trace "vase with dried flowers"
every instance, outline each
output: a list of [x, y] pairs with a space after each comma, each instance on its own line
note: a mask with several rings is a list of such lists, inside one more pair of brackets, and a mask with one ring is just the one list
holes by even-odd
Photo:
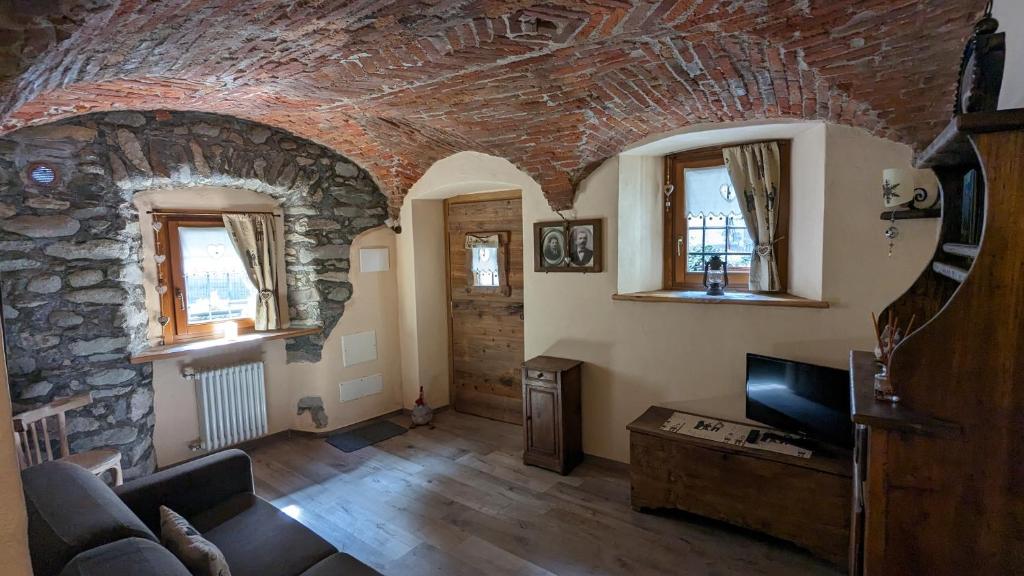
[[876, 399], [897, 403], [900, 399], [893, 386], [889, 373], [890, 364], [893, 351], [906, 335], [910, 334], [917, 316], [912, 316], [905, 329], [901, 329], [899, 325], [899, 319], [890, 311], [886, 325], [882, 327], [874, 313], [871, 314], [872, 322], [876, 337], [875, 355], [880, 367], [874, 378], [874, 389]]

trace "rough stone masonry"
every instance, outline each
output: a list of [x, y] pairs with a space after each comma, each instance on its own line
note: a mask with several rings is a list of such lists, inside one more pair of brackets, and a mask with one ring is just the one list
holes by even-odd
[[[147, 324], [153, 315], [145, 309], [141, 262], [141, 233], [131, 195], [144, 189], [216, 186], [251, 189], [279, 200], [283, 209], [289, 313], [293, 324], [323, 325], [323, 333], [287, 341], [288, 361], [319, 361], [324, 340], [339, 320], [353, 289], [348, 280], [350, 244], [358, 233], [381, 225], [386, 217], [387, 200], [365, 170], [327, 148], [264, 125], [212, 114], [123, 111], [77, 117], [54, 124], [18, 130], [0, 139], [0, 281], [10, 385], [16, 411], [79, 392], [91, 391], [96, 402], [69, 415], [69, 436], [73, 452], [99, 447], [118, 447], [129, 479], [154, 470], [152, 366], [129, 364], [131, 354], [146, 344]], [[50, 187], [34, 183], [27, 173], [39, 162], [57, 169], [57, 179]]]

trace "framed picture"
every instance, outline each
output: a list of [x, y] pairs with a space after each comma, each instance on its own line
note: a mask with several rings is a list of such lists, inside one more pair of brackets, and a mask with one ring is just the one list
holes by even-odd
[[603, 260], [602, 220], [598, 219], [572, 220], [548, 222], [539, 222], [534, 224], [535, 240], [535, 272], [601, 272]]

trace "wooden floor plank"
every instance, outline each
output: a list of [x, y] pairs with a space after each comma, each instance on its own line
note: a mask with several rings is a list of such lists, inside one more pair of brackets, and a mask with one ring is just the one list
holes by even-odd
[[[447, 411], [438, 414], [433, 426], [420, 428], [346, 455], [319, 438], [299, 436], [275, 438], [251, 450], [257, 492], [343, 550], [389, 576], [493, 574], [499, 576], [633, 575], [638, 576], [674, 574], [698, 575], [833, 576], [841, 572], [791, 546], [701, 520], [643, 514], [630, 509], [628, 468], [597, 459], [587, 459], [567, 477], [521, 464], [522, 428], [509, 424]], [[396, 416], [392, 421], [408, 426], [408, 417]]]

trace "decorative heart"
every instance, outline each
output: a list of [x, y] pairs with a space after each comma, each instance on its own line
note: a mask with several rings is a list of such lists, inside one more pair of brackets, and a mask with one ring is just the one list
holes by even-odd
[[163, 223], [162, 221], [156, 220], [152, 222], [152, 227], [154, 231], [158, 232], [162, 229]]
[[153, 257], [158, 265], [162, 265], [166, 260], [166, 256], [161, 254], [158, 254]]
[[667, 199], [668, 198], [674, 193], [674, 185], [670, 184], [666, 184], [663, 189], [663, 192]]
[[220, 258], [224, 255], [225, 251], [225, 246], [219, 243], [217, 244], [209, 244], [207, 247], [207, 251], [210, 256], [214, 258]]
[[164, 295], [168, 291], [168, 287], [164, 284], [163, 285], [162, 283], [157, 285], [156, 290], [160, 296]]
[[759, 244], [756, 249], [757, 254], [762, 257], [766, 257], [770, 254], [772, 249], [770, 244]]

